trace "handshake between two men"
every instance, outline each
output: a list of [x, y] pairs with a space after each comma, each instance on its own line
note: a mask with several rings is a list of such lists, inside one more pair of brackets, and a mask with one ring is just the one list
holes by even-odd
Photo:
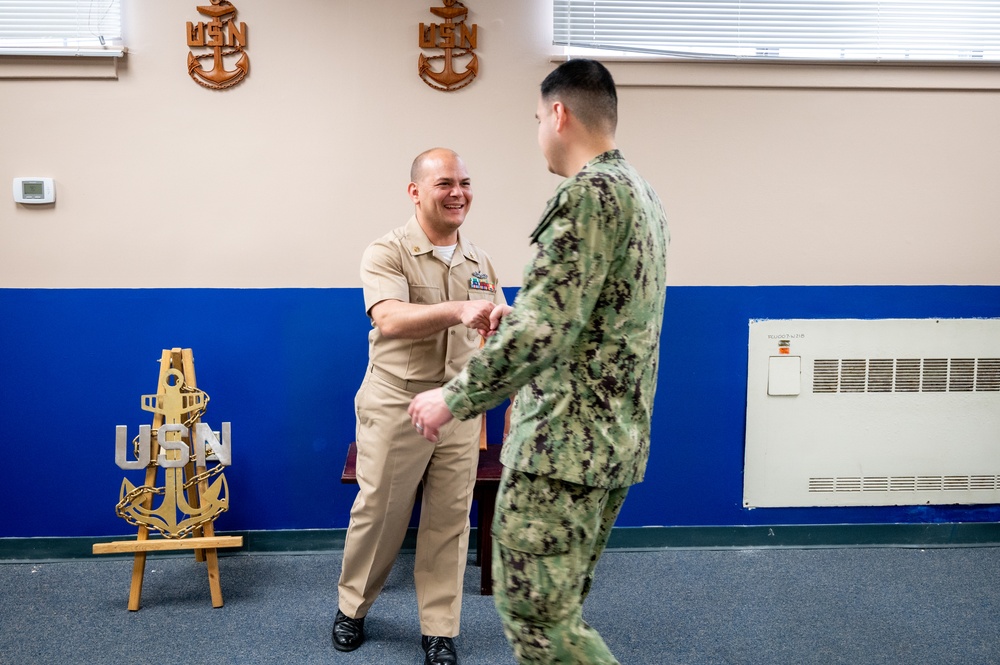
[[[445, 402], [443, 388], [437, 388], [417, 394], [411, 402], [408, 411], [415, 429], [426, 439], [431, 442], [437, 442], [440, 428], [452, 420], [453, 416]], [[471, 300], [461, 302], [463, 309], [461, 318], [463, 325], [470, 329], [477, 330], [484, 340], [496, 334], [502, 321], [513, 309], [507, 305], [499, 305], [487, 300]]]

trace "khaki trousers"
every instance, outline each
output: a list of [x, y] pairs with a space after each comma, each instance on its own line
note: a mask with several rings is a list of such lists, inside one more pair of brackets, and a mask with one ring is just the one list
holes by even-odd
[[453, 637], [459, 634], [462, 594], [469, 539], [469, 515], [478, 461], [479, 417], [465, 422], [453, 420], [442, 429], [438, 444], [426, 441], [413, 427], [406, 410], [414, 394], [396, 387], [368, 372], [356, 397], [357, 435], [357, 476], [359, 491], [352, 508], [345, 544], [342, 571], [338, 587], [340, 611], [353, 618], [365, 617], [383, 587], [400, 550], [411, 517], [418, 486], [422, 484], [422, 500], [415, 555], [414, 578], [422, 634]]

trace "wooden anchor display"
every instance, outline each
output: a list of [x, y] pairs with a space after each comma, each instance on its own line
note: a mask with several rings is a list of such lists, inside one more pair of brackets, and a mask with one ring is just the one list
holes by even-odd
[[[476, 54], [478, 26], [474, 24], [470, 26], [465, 22], [468, 12], [467, 6], [457, 0], [443, 0], [445, 7], [429, 7], [431, 13], [444, 19], [444, 23], [439, 24], [433, 23], [419, 25], [419, 46], [423, 49], [443, 49], [443, 54], [428, 56], [421, 53], [418, 62], [418, 75], [428, 86], [441, 91], [455, 91], [468, 85], [478, 76], [479, 66], [479, 59]], [[456, 60], [470, 56], [464, 69], [460, 71], [456, 68]], [[443, 59], [443, 68], [438, 72], [432, 68], [432, 62]]]
[[[218, 548], [243, 546], [243, 536], [215, 536], [214, 519], [228, 508], [228, 488], [220, 469], [230, 462], [229, 423], [223, 423], [221, 442], [206, 424], [199, 422], [208, 400], [208, 395], [197, 389], [192, 349], [163, 349], [156, 395], [143, 395], [142, 408], [154, 414], [152, 428], [142, 425], [135, 452], [136, 460], [128, 461], [125, 426], [118, 426], [116, 437], [116, 461], [122, 469], [145, 469], [145, 484], [137, 488], [124, 478], [117, 513], [138, 528], [137, 540], [100, 543], [93, 545], [93, 554], [134, 553], [134, 559], [128, 609], [135, 612], [139, 609], [147, 553], [153, 551], [194, 550], [196, 561], [207, 561], [209, 583], [213, 608], [223, 606], [217, 552]], [[159, 467], [164, 469], [164, 487], [155, 487]], [[164, 498], [158, 507], [152, 508], [154, 494]], [[150, 530], [159, 532], [163, 537], [150, 539]], [[207, 464], [210, 460], [218, 463], [210, 469]], [[178, 521], [178, 513], [189, 516]]]
[[[228, 0], [211, 0], [211, 5], [198, 6], [196, 11], [210, 18], [210, 22], [187, 23], [187, 43], [189, 47], [207, 47], [212, 49], [212, 53], [197, 55], [189, 51], [188, 56], [188, 72], [194, 81], [206, 88], [220, 90], [234, 86], [244, 80], [249, 71], [249, 59], [245, 50], [247, 38], [247, 27], [244, 22], [236, 23], [236, 7]], [[223, 57], [239, 55], [239, 59], [235, 64], [235, 69], [227, 71]], [[212, 58], [212, 69], [206, 69], [202, 66], [201, 61]], [[229, 51], [223, 51], [224, 47], [229, 47]]]

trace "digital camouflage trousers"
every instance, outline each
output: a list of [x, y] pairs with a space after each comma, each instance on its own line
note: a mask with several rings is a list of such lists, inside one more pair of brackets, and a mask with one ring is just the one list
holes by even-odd
[[582, 607], [591, 587], [595, 567], [607, 543], [611, 531], [629, 488], [611, 490], [584, 486], [507, 469], [502, 474], [493, 526], [493, 581], [494, 600], [507, 638], [519, 664], [619, 664], [600, 635], [583, 620]]

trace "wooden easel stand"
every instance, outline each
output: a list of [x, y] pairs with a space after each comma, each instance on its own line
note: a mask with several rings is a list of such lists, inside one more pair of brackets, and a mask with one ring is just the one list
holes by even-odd
[[[139, 526], [136, 540], [94, 544], [92, 550], [94, 554], [104, 554], [134, 552], [134, 559], [128, 609], [134, 611], [139, 610], [147, 551], [168, 551], [195, 550], [195, 561], [207, 561], [208, 574], [212, 605], [217, 608], [223, 605], [217, 553], [217, 548], [240, 547], [244, 544], [242, 536], [214, 536], [214, 523], [208, 522], [195, 531], [195, 537], [179, 539], [149, 539], [149, 529], [144, 525]], [[186, 387], [197, 388], [192, 350], [175, 348], [162, 352], [157, 393], [162, 394], [171, 368], [181, 368]], [[191, 506], [198, 507], [200, 503], [199, 495], [207, 489], [208, 480], [201, 480], [197, 491], [191, 491], [188, 500]], [[155, 486], [157, 471], [155, 463], [146, 468], [145, 484], [150, 487]], [[206, 471], [205, 467], [196, 467], [192, 462], [186, 466], [188, 476]], [[163, 425], [164, 415], [156, 413], [153, 420], [152, 430], [157, 430]], [[151, 443], [151, 459], [155, 460], [159, 453], [158, 443], [154, 439]], [[148, 508], [153, 500], [150, 495], [142, 504]]]

